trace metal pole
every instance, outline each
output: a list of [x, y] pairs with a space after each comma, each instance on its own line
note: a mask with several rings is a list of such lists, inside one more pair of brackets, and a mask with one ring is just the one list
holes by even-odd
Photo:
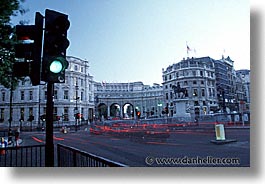
[[45, 156], [45, 166], [48, 167], [54, 167], [54, 153], [53, 134], [53, 105], [54, 107], [53, 100], [53, 94], [54, 84], [50, 82], [48, 82], [47, 87], [47, 94], [46, 113], [46, 137]]
[[10, 94], [10, 99], [9, 114], [9, 129], [11, 129], [12, 115], [12, 106], [13, 92], [13, 74], [11, 75], [11, 79]]

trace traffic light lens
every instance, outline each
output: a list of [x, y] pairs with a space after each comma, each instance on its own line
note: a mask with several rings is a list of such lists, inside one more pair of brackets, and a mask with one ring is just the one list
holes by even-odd
[[54, 60], [50, 65], [50, 71], [54, 73], [58, 73], [61, 72], [63, 67], [61, 62], [57, 60]]

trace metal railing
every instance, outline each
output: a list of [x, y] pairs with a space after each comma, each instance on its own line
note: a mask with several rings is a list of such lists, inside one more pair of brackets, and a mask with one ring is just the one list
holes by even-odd
[[127, 166], [117, 162], [115, 162], [105, 158], [97, 156], [93, 154], [82, 151], [72, 147], [66, 146], [61, 144], [57, 144], [57, 157], [58, 167], [125, 167]]
[[0, 148], [0, 167], [41, 167], [45, 166], [45, 145], [35, 145], [31, 146], [26, 146], [12, 147]]

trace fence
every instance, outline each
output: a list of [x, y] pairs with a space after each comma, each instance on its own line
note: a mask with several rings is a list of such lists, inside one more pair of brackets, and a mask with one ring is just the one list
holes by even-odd
[[66, 146], [61, 144], [57, 144], [57, 159], [58, 167], [125, 167], [126, 165], [121, 164], [107, 159], [102, 157], [97, 156], [90, 153], [85, 152], [72, 147]]
[[45, 166], [45, 145], [36, 145], [32, 146], [24, 146], [14, 147], [0, 148], [0, 167], [41, 167]]

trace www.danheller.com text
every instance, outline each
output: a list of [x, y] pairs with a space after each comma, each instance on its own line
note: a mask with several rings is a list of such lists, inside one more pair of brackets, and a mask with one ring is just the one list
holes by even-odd
[[206, 166], [210, 165], [215, 166], [228, 166], [235, 165], [235, 166], [240, 164], [240, 159], [238, 158], [228, 158], [230, 157], [225, 158], [213, 157], [212, 156], [202, 157], [196, 156], [198, 157], [186, 157], [188, 156], [180, 157], [159, 157], [148, 156], [145, 160], [146, 164], [151, 165], [170, 165], [189, 166], [187, 165], [194, 166], [198, 166], [202, 165], [201, 166], [205, 165]]

